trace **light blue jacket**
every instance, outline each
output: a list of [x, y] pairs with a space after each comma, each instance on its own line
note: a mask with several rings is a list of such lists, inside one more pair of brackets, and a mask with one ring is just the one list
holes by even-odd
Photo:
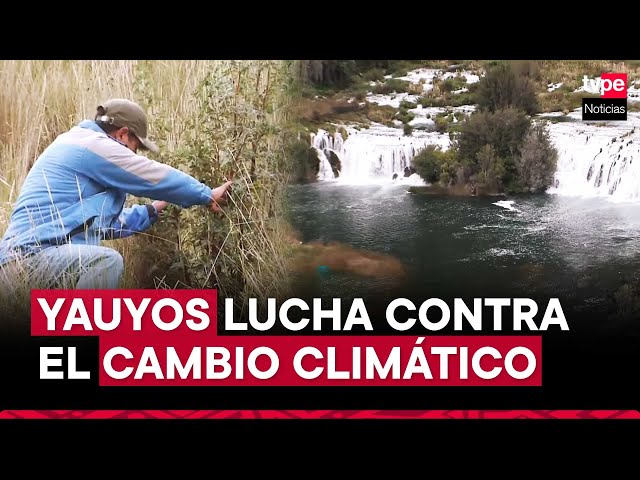
[[186, 174], [167, 165], [133, 153], [130, 149], [105, 133], [94, 121], [85, 120], [59, 136], [37, 159], [25, 180], [11, 216], [9, 225], [0, 244], [0, 265], [13, 258], [17, 254], [22, 255], [34, 253], [45, 247], [67, 243], [99, 245], [102, 240], [126, 237], [147, 230], [158, 218], [153, 208], [141, 204], [124, 209], [127, 194], [169, 202], [184, 207], [211, 204], [212, 189]]

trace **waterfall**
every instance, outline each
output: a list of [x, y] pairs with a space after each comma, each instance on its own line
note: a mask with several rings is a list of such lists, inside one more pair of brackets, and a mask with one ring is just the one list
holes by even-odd
[[640, 125], [639, 118], [633, 119], [630, 111], [628, 122], [612, 122], [607, 125], [597, 125], [578, 122], [562, 122], [550, 125], [550, 133], [559, 154], [553, 188], [549, 189], [549, 193], [578, 196], [596, 196], [607, 197], [615, 201], [629, 201], [640, 200]]
[[316, 147], [314, 147], [317, 153], [319, 161], [319, 170], [317, 176], [318, 180], [325, 180], [334, 179], [335, 177], [333, 170], [324, 150]]
[[[334, 179], [333, 172], [326, 176], [321, 172], [326, 171], [325, 162], [329, 151], [334, 152], [340, 161], [339, 180], [348, 183], [366, 183], [379, 180], [392, 180], [395, 173], [399, 179], [405, 177], [405, 168], [412, 167], [412, 158], [428, 145], [436, 143], [445, 148], [449, 146], [449, 137], [435, 132], [421, 132], [417, 135], [405, 136], [400, 129], [377, 125], [365, 131], [361, 131], [351, 128], [347, 129], [348, 137], [345, 141], [340, 133], [332, 135], [324, 130], [319, 130], [317, 134], [312, 135], [312, 145], [321, 153], [319, 179]], [[413, 179], [418, 176], [414, 174]]]
[[[550, 137], [558, 151], [558, 161], [553, 186], [547, 192], [560, 195], [606, 197], [614, 201], [640, 201], [640, 113], [628, 112], [628, 121], [612, 122], [582, 122], [580, 109], [569, 115], [571, 121], [561, 121], [549, 124]], [[339, 132], [334, 134], [321, 130], [311, 136], [312, 146], [318, 150], [319, 163], [318, 180], [334, 180], [348, 184], [377, 183], [381, 181], [405, 180], [405, 169], [412, 166], [413, 158], [429, 144], [436, 144], [445, 149], [450, 145], [449, 135], [430, 131], [419, 130], [406, 137], [400, 129], [374, 124], [369, 129], [361, 131], [348, 126], [346, 141]], [[408, 178], [409, 183], [425, 184], [416, 173]], [[339, 161], [338, 178], [334, 175], [335, 159]]]
[[327, 131], [320, 129], [317, 134], [311, 133], [311, 142], [312, 146], [317, 152], [319, 160], [319, 170], [317, 176], [318, 180], [328, 180], [336, 178], [331, 164], [328, 157], [333, 152], [340, 160], [341, 158], [340, 151], [342, 150], [344, 142], [341, 133], [337, 131], [334, 135], [330, 135]]

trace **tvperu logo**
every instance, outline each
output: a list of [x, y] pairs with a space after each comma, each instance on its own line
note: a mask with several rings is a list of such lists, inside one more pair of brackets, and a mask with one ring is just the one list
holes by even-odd
[[596, 120], [613, 121], [622, 120], [627, 121], [627, 73], [603, 73], [600, 78], [590, 79], [585, 75], [583, 78], [583, 88], [585, 92], [600, 94], [600, 97], [582, 99], [582, 119], [587, 121]]

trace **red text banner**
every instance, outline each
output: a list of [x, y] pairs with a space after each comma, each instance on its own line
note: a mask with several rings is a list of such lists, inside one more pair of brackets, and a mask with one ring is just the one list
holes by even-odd
[[[33, 336], [99, 336], [99, 385], [107, 386], [541, 386], [542, 342], [540, 336], [473, 335], [352, 335], [219, 335], [217, 329], [217, 290], [33, 290], [31, 300], [31, 332]], [[61, 349], [41, 351], [41, 372], [55, 364], [55, 355], [74, 354]], [[72, 378], [86, 378], [87, 372], [76, 372]], [[75, 360], [67, 362], [76, 368]]]

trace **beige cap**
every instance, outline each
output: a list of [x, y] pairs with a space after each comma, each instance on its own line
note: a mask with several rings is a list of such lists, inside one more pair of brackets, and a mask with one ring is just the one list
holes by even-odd
[[120, 128], [127, 127], [140, 141], [144, 148], [156, 153], [159, 151], [158, 146], [153, 142], [147, 138], [148, 124], [147, 116], [142, 108], [136, 103], [130, 100], [117, 98], [109, 100], [97, 107], [96, 121], [97, 120], [110, 124]]

